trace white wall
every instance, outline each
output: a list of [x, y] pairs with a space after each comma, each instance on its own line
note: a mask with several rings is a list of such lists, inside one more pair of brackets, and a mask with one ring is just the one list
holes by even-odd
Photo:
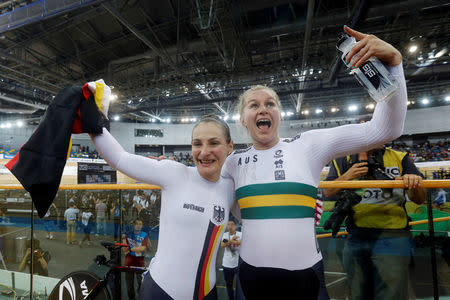
[[[111, 132], [125, 149], [129, 152], [134, 153], [134, 144], [140, 144], [167, 145], [189, 145], [190, 141], [193, 124], [147, 124], [131, 123], [111, 122]], [[404, 130], [404, 134], [414, 134], [450, 131], [450, 105], [438, 107], [408, 110]], [[0, 129], [0, 145], [5, 145], [12, 148], [21, 146], [30, 137], [34, 130], [34, 127]], [[320, 119], [315, 120], [299, 121], [300, 120], [282, 122], [280, 129], [280, 137], [291, 137], [295, 135], [299, 132], [311, 129], [310, 122], [314, 123]], [[231, 123], [230, 126], [232, 137], [235, 143], [242, 144], [250, 141], [245, 131], [239, 124]], [[134, 137], [134, 128], [151, 129], [162, 129], [164, 134], [163, 138], [153, 137]], [[73, 143], [85, 146], [94, 147], [86, 134], [81, 135], [73, 135]], [[331, 122], [333, 126], [336, 122]], [[301, 124], [305, 125], [301, 129]]]

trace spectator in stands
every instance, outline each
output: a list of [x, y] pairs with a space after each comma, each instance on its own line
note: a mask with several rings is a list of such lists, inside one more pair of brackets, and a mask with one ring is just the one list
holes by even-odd
[[74, 201], [73, 200], [69, 200], [69, 208], [64, 212], [64, 216], [66, 223], [67, 229], [66, 240], [66, 244], [69, 245], [76, 242], [76, 236], [75, 238], [76, 230], [76, 220], [78, 219], [78, 215], [79, 211], [76, 206]]
[[[131, 232], [127, 234], [122, 234], [122, 243], [130, 245], [128, 248], [122, 248], [125, 255], [125, 260], [124, 265], [126, 266], [145, 267], [145, 250], [150, 244], [148, 236], [146, 232], [142, 231], [143, 221], [137, 218], [133, 223], [133, 228]], [[135, 295], [134, 282], [135, 273], [139, 291], [142, 278], [142, 273], [125, 272], [125, 275], [127, 287], [127, 293], [130, 300], [136, 299]]]
[[32, 253], [31, 248], [31, 241], [27, 241], [27, 248], [26, 253], [24, 257], [19, 266], [19, 272], [23, 272], [27, 264], [31, 273], [43, 276], [48, 276], [48, 262], [50, 261], [51, 257], [50, 253], [40, 248], [40, 241], [34, 238], [33, 243], [33, 247], [34, 249]]
[[[333, 229], [333, 234], [339, 231], [342, 221], [347, 217], [347, 230], [349, 234], [344, 248], [343, 257], [344, 270], [347, 274], [347, 280], [351, 290], [352, 299], [408, 299], [409, 268], [413, 243], [408, 227], [408, 218], [405, 206], [405, 191], [401, 189], [390, 189], [368, 188], [356, 190], [344, 190], [336, 188], [324, 190], [324, 196], [329, 197], [339, 194], [339, 198], [335, 205], [334, 212], [324, 224], [325, 229]], [[406, 153], [393, 150], [389, 148], [383, 148], [344, 157], [333, 160], [326, 180], [357, 180], [361, 179], [380, 180], [386, 180], [390, 179], [403, 180], [409, 199], [417, 204], [422, 204], [426, 197], [426, 191], [420, 187], [423, 176]]]

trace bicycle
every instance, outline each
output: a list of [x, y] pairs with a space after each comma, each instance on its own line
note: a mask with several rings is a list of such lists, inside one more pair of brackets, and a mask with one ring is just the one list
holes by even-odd
[[69, 274], [64, 277], [59, 281], [50, 294], [48, 300], [120, 300], [122, 294], [120, 276], [120, 272], [145, 272], [146, 268], [127, 266], [120, 266], [121, 250], [122, 247], [129, 247], [128, 244], [105, 242], [101, 242], [101, 245], [105, 247], [110, 253], [110, 257], [109, 261], [104, 255], [97, 255], [94, 261], [99, 266], [104, 265], [109, 267], [109, 269], [102, 279], [92, 272], [86, 271], [76, 271]]

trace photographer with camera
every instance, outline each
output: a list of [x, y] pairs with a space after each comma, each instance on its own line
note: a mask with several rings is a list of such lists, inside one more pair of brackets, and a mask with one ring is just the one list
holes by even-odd
[[324, 223], [324, 229], [332, 229], [335, 236], [345, 218], [348, 234], [343, 252], [343, 263], [347, 276], [347, 281], [351, 290], [352, 299], [408, 299], [409, 266], [411, 261], [413, 244], [408, 225], [408, 216], [405, 208], [406, 194], [410, 200], [420, 205], [426, 200], [426, 190], [420, 187], [423, 176], [409, 157], [407, 152], [401, 152], [386, 148], [382, 148], [344, 157], [333, 160], [326, 180], [348, 181], [353, 180], [403, 180], [407, 189], [391, 189], [369, 188], [355, 190], [325, 189], [324, 196], [329, 197], [339, 194], [332, 216]]
[[[39, 240], [35, 239], [33, 240], [34, 252], [31, 251], [31, 241], [27, 241], [27, 248], [26, 253], [22, 261], [19, 266], [19, 272], [23, 272], [27, 264], [31, 273], [43, 276], [48, 276], [48, 263], [51, 258], [50, 253], [41, 249]], [[33, 265], [31, 264], [33, 261]]]

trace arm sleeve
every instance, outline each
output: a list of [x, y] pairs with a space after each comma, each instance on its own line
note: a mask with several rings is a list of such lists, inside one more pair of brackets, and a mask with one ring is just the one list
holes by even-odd
[[407, 155], [405, 155], [405, 156], [402, 160], [402, 168], [403, 170], [402, 175], [409, 174], [413, 174], [423, 177], [421, 178], [425, 178], [424, 176], [418, 169], [415, 165], [411, 158]]
[[326, 129], [313, 130], [303, 133], [301, 140], [306, 139], [306, 141], [311, 148], [310, 150], [314, 162], [318, 168], [322, 168], [325, 164], [334, 158], [346, 155], [370, 150], [380, 146], [402, 135], [404, 122], [406, 116], [407, 102], [407, 96], [406, 85], [402, 65], [400, 65], [388, 68], [390, 72], [395, 78], [399, 86], [397, 92], [390, 98], [377, 104], [371, 120], [362, 124], [352, 124]]
[[154, 184], [159, 186], [165, 188], [171, 184], [176, 184], [178, 180], [185, 180], [185, 178], [178, 178], [181, 176], [187, 176], [187, 167], [177, 162], [167, 160], [159, 161], [142, 156], [133, 154], [126, 152], [108, 131], [103, 127], [103, 133], [99, 135], [91, 135], [91, 139], [97, 150], [104, 160], [113, 168], [123, 173], [128, 176], [140, 181], [150, 184]]

